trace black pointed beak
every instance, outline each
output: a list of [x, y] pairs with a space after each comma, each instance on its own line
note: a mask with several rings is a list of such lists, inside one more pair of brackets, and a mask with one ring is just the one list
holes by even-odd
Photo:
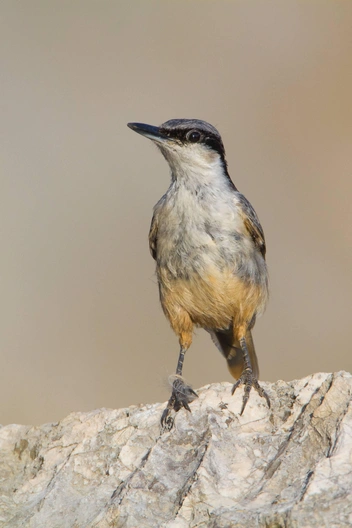
[[167, 135], [162, 134], [159, 127], [141, 123], [129, 123], [126, 125], [134, 131], [150, 139], [158, 142], [162, 142], [171, 139], [166, 136]]

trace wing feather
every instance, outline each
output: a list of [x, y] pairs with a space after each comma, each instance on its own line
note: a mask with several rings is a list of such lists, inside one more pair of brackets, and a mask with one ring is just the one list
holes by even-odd
[[157, 241], [158, 225], [157, 216], [155, 213], [152, 218], [152, 220], [149, 233], [149, 246], [151, 254], [154, 260], [156, 260], [157, 248]]
[[243, 220], [245, 227], [250, 235], [255, 245], [265, 259], [266, 247], [264, 233], [262, 227], [260, 223], [257, 215], [254, 209], [250, 203], [244, 196], [239, 193], [238, 197], [239, 199], [239, 203], [242, 213]]

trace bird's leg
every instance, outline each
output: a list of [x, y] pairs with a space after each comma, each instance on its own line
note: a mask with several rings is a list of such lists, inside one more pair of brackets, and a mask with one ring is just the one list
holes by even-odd
[[197, 396], [195, 392], [185, 381], [182, 377], [182, 372], [184, 359], [187, 348], [181, 344], [177, 367], [176, 374], [173, 378], [172, 389], [172, 393], [167, 405], [167, 406], [163, 412], [161, 419], [161, 425], [164, 430], [171, 430], [174, 422], [174, 418], [171, 415], [172, 410], [179, 411], [182, 407], [191, 412], [189, 405]]
[[253, 373], [252, 367], [248, 351], [245, 337], [242, 337], [239, 341], [243, 353], [244, 367], [242, 373], [240, 377], [233, 386], [232, 391], [233, 395], [235, 391], [239, 385], [244, 384], [244, 388], [243, 401], [241, 410], [240, 415], [242, 415], [247, 404], [252, 387], [257, 391], [260, 396], [265, 398], [267, 402], [269, 409], [270, 407], [270, 400], [267, 394], [264, 390], [259, 384], [256, 378]]

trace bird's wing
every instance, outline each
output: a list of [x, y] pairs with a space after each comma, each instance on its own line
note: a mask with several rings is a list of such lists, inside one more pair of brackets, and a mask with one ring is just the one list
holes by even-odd
[[151, 254], [155, 261], [157, 257], [157, 243], [158, 233], [159, 221], [160, 215], [166, 200], [166, 194], [161, 197], [161, 198], [155, 206], [150, 228], [149, 235], [149, 246]]
[[151, 254], [154, 260], [156, 260], [157, 242], [158, 222], [158, 214], [154, 213], [151, 224], [149, 234], [149, 246]]
[[239, 203], [242, 214], [243, 222], [255, 245], [265, 259], [266, 247], [264, 233], [262, 227], [260, 223], [257, 215], [254, 209], [250, 203], [242, 194], [238, 193]]

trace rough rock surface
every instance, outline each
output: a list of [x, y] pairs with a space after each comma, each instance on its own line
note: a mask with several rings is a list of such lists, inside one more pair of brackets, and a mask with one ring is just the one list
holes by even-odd
[[102, 409], [86, 413], [73, 413], [60, 422], [36, 427], [9, 425], [0, 429], [0, 526], [8, 528], [52, 528], [165, 527], [169, 528], [198, 527], [266, 527], [329, 528], [352, 526], [352, 415], [351, 400], [352, 376], [344, 372], [333, 374], [316, 374], [298, 381], [263, 384], [271, 398], [272, 408], [268, 409], [264, 400], [253, 391], [243, 416], [239, 416], [242, 396], [241, 389], [231, 397], [231, 384], [224, 383], [207, 386], [198, 391], [199, 398], [191, 404], [192, 412], [179, 411], [172, 432], [160, 434], [159, 423], [164, 404], [138, 406], [117, 410]]

